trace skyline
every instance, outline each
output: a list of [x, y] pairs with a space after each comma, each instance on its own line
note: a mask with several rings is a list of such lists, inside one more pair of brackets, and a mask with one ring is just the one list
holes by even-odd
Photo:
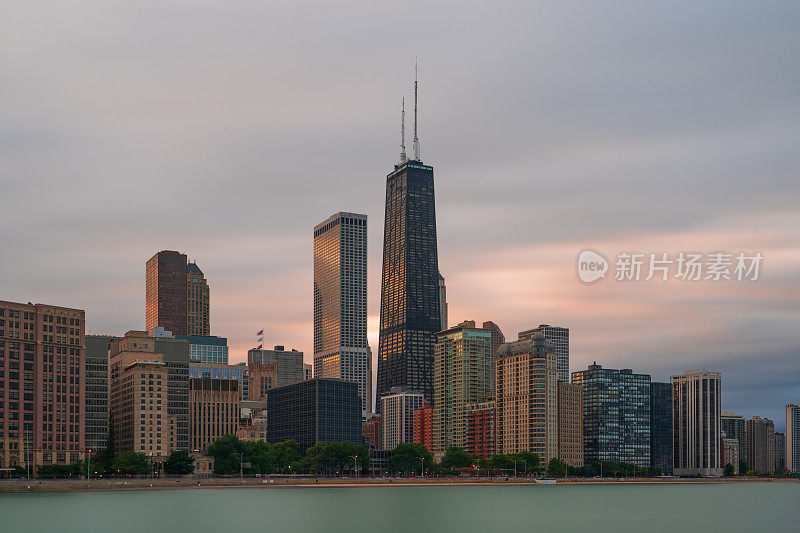
[[[0, 28], [16, 45], [0, 61], [8, 80], [3, 94], [10, 105], [0, 111], [0, 157], [7, 172], [3, 182], [4, 243], [15, 251], [0, 264], [0, 299], [84, 308], [88, 332], [117, 334], [144, 327], [144, 264], [157, 250], [175, 249], [196, 260], [211, 285], [211, 334], [229, 337], [231, 362], [242, 361], [263, 327], [266, 345], [302, 349], [307, 363], [313, 361], [313, 226], [333, 213], [347, 211], [368, 214], [368, 335], [376, 357], [385, 175], [399, 157], [399, 99], [411, 95], [413, 55], [420, 55], [420, 132], [423, 160], [435, 167], [440, 271], [447, 281], [450, 326], [466, 320], [497, 322], [509, 341], [519, 332], [546, 323], [570, 328], [571, 372], [592, 364], [650, 374], [656, 382], [693, 367], [722, 372], [723, 410], [768, 417], [783, 428], [783, 406], [800, 398], [798, 320], [800, 240], [798, 127], [796, 4], [776, 2], [768, 12], [753, 4], [707, 3], [702, 6], [613, 8], [547, 6], [479, 7], [460, 14], [432, 5], [422, 20], [410, 13], [360, 6], [386, 25], [371, 27], [352, 23], [359, 10], [347, 5], [302, 15], [288, 6], [267, 8], [243, 2], [230, 6], [201, 5], [193, 16], [154, 3], [139, 12], [128, 6], [92, 11], [49, 6], [45, 35], [24, 23], [42, 17], [37, 6], [14, 6]], [[574, 262], [586, 247], [614, 257], [618, 252], [742, 251], [763, 253], [762, 278], [755, 283], [578, 281]], [[414, 21], [417, 50], [388, 38]], [[278, 52], [294, 42], [292, 61]], [[375, 41], [377, 50], [363, 50], [363, 43]]]

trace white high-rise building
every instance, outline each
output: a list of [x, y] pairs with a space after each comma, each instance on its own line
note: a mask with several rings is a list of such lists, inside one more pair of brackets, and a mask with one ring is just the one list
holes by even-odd
[[794, 473], [800, 473], [800, 405], [796, 403], [789, 403], [786, 407], [786, 419], [785, 448], [786, 460], [785, 467], [787, 471]]
[[421, 392], [411, 391], [403, 387], [393, 387], [389, 392], [380, 397], [381, 406], [381, 437], [383, 449], [392, 450], [401, 442], [414, 442], [414, 412], [426, 402], [424, 396]]
[[547, 340], [550, 340], [554, 345], [557, 361], [558, 381], [566, 382], [570, 382], [569, 349], [569, 329], [563, 327], [553, 326], [546, 324], [541, 324], [536, 328], [529, 330], [523, 331], [518, 334], [518, 340], [531, 339], [534, 333], [538, 332], [542, 332]]
[[723, 472], [721, 441], [721, 376], [719, 372], [711, 372], [707, 370], [690, 370], [671, 377], [674, 392], [673, 397], [673, 470], [675, 475], [686, 475], [721, 476]]
[[358, 383], [362, 406], [362, 414], [365, 418], [372, 411], [371, 385], [371, 358], [368, 353], [367, 336], [367, 215], [341, 212], [332, 216], [314, 228], [314, 378], [337, 378]]

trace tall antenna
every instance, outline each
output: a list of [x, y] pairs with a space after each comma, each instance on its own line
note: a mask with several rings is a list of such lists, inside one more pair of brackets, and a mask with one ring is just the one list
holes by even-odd
[[414, 159], [418, 161], [420, 160], [420, 155], [418, 133], [418, 117], [417, 119], [418, 111], [418, 86], [417, 61], [415, 57], [415, 71], [414, 94], [414, 139], [413, 143], [414, 153]]
[[405, 117], [404, 96], [402, 99], [401, 124], [401, 163], [406, 162], [407, 158], [405, 144]]

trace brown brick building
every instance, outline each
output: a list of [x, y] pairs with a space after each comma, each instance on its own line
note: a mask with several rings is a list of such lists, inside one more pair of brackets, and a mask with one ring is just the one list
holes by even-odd
[[38, 304], [25, 304], [0, 301], [0, 468], [19, 466], [49, 464], [71, 464], [83, 458], [85, 442], [84, 428], [85, 396], [83, 384], [85, 377], [85, 313], [81, 310]]
[[378, 415], [372, 415], [362, 423], [362, 431], [366, 444], [372, 444], [377, 449], [381, 449], [381, 417]]
[[278, 381], [277, 370], [277, 363], [272, 362], [264, 363], [253, 361], [248, 366], [248, 388], [249, 400], [260, 401], [266, 401], [267, 393], [268, 390], [277, 386]]
[[584, 465], [583, 418], [583, 390], [581, 385], [567, 382], [558, 382], [558, 458], [574, 467], [580, 467]]
[[425, 403], [415, 410], [413, 422], [414, 426], [414, 442], [424, 445], [431, 453], [433, 449], [433, 419], [434, 409], [429, 403]]
[[230, 434], [236, 434], [239, 427], [239, 381], [234, 379], [198, 378], [191, 378], [189, 391], [190, 397], [190, 446], [193, 451], [203, 451], [218, 438]]
[[152, 334], [155, 327], [162, 327], [176, 335], [188, 335], [188, 325], [187, 256], [176, 251], [165, 250], [157, 253], [146, 262], [146, 330]]
[[467, 445], [466, 450], [469, 454], [484, 458], [492, 458], [495, 454], [495, 404], [494, 400], [487, 400], [487, 401], [471, 403], [466, 405], [467, 423]]

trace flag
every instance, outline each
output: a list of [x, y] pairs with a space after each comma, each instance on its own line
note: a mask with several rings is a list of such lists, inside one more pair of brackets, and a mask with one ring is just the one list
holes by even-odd
[[263, 336], [263, 330], [264, 329], [260, 330], [257, 334], [257, 336]]
[[261, 350], [263, 346], [263, 344], [259, 344], [257, 348], [255, 349]]

